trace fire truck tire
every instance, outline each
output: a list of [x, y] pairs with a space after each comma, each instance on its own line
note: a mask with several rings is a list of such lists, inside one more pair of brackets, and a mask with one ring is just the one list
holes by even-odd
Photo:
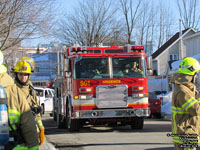
[[131, 128], [134, 129], [138, 130], [143, 129], [144, 119], [145, 118], [134, 118], [134, 119], [131, 125]]
[[53, 112], [53, 120], [56, 121], [57, 121], [57, 113], [55, 112]]
[[68, 124], [69, 131], [72, 132], [79, 131], [80, 128], [80, 124], [79, 119], [71, 119], [70, 124]]
[[65, 127], [65, 121], [62, 121], [62, 117], [59, 113], [57, 116], [57, 127], [60, 129], [64, 129]]
[[67, 105], [68, 103], [66, 110], [67, 114], [66, 112], [66, 119], [65, 124], [66, 128], [68, 128], [70, 132], [79, 131], [80, 126], [80, 122], [79, 119], [71, 119], [71, 110], [69, 102], [67, 100]]

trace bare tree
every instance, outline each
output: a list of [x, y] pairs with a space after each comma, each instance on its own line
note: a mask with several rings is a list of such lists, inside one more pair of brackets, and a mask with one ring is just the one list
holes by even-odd
[[157, 48], [158, 48], [165, 42], [169, 39], [169, 35], [170, 35], [172, 31], [171, 30], [172, 24], [173, 26], [172, 22], [173, 24], [173, 19], [169, 6], [166, 5], [165, 1], [160, 1], [159, 4], [158, 9], [159, 7], [158, 14], [157, 18], [158, 22], [157, 24], [159, 28], [158, 29], [156, 32], [158, 33], [157, 35], [157, 39], [158, 43], [157, 44]]
[[34, 35], [43, 36], [44, 34], [48, 34], [48, 32], [52, 26], [53, 16], [51, 12], [50, 13], [51, 7], [54, 2], [53, 0], [1, 0], [0, 5], [0, 49], [3, 51], [8, 49], [19, 44], [23, 40], [28, 38], [32, 38]]
[[[165, 41], [169, 39], [169, 35], [172, 33], [171, 28], [173, 20], [170, 9], [169, 10], [168, 5], [161, 0], [157, 3], [157, 7], [154, 2], [150, 3], [148, 0], [146, 0], [141, 1], [140, 6], [138, 10], [137, 20], [135, 20], [134, 25], [133, 35], [135, 35], [135, 39], [137, 40], [137, 44], [143, 45], [146, 46], [146, 52], [148, 51], [149, 54], [152, 54], [153, 50], [153, 44], [156, 44], [156, 48], [161, 46]], [[158, 41], [156, 42], [153, 41]]]
[[200, 16], [199, 11], [199, 0], [177, 0], [177, 4], [179, 12], [180, 17], [182, 20], [182, 24], [183, 22], [184, 29], [190, 28], [199, 29]]
[[[139, 13], [137, 21], [135, 26], [136, 34], [137, 43], [141, 45], [145, 45], [148, 40], [149, 34], [149, 29], [151, 24], [150, 23], [150, 17], [152, 16], [148, 16], [152, 13], [150, 11], [151, 9], [150, 4], [146, 1], [142, 1], [142, 5], [140, 9], [139, 8]], [[144, 10], [145, 8], [145, 12]]]
[[139, 14], [138, 14], [140, 6], [141, 6], [141, 2], [143, 1], [140, 0], [120, 0], [120, 3], [121, 9], [125, 18], [127, 33], [127, 41], [129, 45], [131, 42], [132, 35], [134, 27], [136, 23], [136, 19], [137, 19]]
[[149, 27], [147, 31], [146, 38], [146, 46], [148, 41], [151, 45], [149, 54], [151, 55], [153, 52], [153, 46], [155, 42], [154, 41], [156, 33], [154, 32], [157, 26], [156, 23], [156, 13], [157, 15], [156, 10], [154, 6], [154, 5], [151, 4], [150, 12], [149, 17]]
[[58, 26], [60, 32], [57, 32], [57, 35], [60, 40], [66, 42], [64, 43], [69, 44], [71, 45], [75, 43], [82, 45], [86, 45], [90, 46], [94, 45], [98, 45], [106, 40], [109, 40], [113, 31], [113, 29], [117, 28], [114, 26], [118, 26], [118, 23], [115, 19], [115, 13], [118, 12], [116, 8], [112, 7], [113, 1], [111, 0], [85, 0], [83, 1], [79, 1], [79, 5], [75, 8], [73, 9], [77, 11], [73, 14], [71, 14], [65, 15], [64, 19], [60, 21], [59, 28]]

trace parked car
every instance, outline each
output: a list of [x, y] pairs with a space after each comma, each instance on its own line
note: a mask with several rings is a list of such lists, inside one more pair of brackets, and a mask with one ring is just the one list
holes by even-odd
[[161, 109], [161, 115], [164, 120], [171, 120], [172, 110], [172, 97], [173, 91], [171, 91], [169, 92], [163, 96], [162, 104]]
[[153, 92], [149, 92], [149, 99], [148, 97], [150, 112], [150, 117], [152, 117], [152, 115], [156, 117], [157, 118], [161, 118], [161, 105], [163, 98], [164, 97], [157, 97], [157, 95]]
[[37, 97], [39, 101], [40, 106], [42, 107], [42, 111], [41, 114], [44, 114], [45, 112], [49, 112], [51, 116], [53, 109], [53, 102], [54, 94], [54, 90], [49, 88], [35, 87], [33, 88], [35, 89], [37, 93]]

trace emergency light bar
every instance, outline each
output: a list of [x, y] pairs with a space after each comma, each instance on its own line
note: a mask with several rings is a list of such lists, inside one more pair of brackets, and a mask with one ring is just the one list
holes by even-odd
[[81, 47], [77, 47], [77, 52], [81, 51], [83, 49]]
[[113, 45], [109, 47], [99, 47], [99, 49], [96, 48], [94, 49], [90, 47], [89, 48], [85, 46], [79, 47], [81, 46], [77, 47], [72, 47], [71, 50], [72, 55], [83, 53], [95, 53], [95, 54], [99, 53], [103, 54], [104, 53], [119, 53], [134, 52], [139, 52], [144, 51], [144, 46], [140, 46], [127, 44], [128, 45], [126, 45], [123, 47], [119, 47], [115, 45]]
[[144, 50], [144, 46], [131, 46], [131, 50]]
[[71, 50], [72, 54], [76, 54], [76, 48], [74, 46]]
[[86, 53], [86, 48], [88, 47], [72, 47], [71, 50], [72, 54], [81, 53]]
[[131, 45], [127, 44], [125, 47], [125, 49], [129, 52], [133, 51], [137, 52], [144, 51], [144, 46], [139, 46]]

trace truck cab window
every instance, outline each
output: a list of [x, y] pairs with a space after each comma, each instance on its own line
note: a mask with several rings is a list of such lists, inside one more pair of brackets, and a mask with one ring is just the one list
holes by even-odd
[[[108, 58], [86, 58], [75, 63], [75, 74], [74, 78], [77, 79], [96, 79], [105, 78], [109, 78], [108, 63]], [[93, 60], [95, 59], [95, 61]]]
[[134, 78], [139, 77], [137, 78], [146, 77], [146, 71], [145, 73], [146, 68], [145, 59], [137, 57], [116, 57], [112, 59], [113, 63], [113, 78]]

